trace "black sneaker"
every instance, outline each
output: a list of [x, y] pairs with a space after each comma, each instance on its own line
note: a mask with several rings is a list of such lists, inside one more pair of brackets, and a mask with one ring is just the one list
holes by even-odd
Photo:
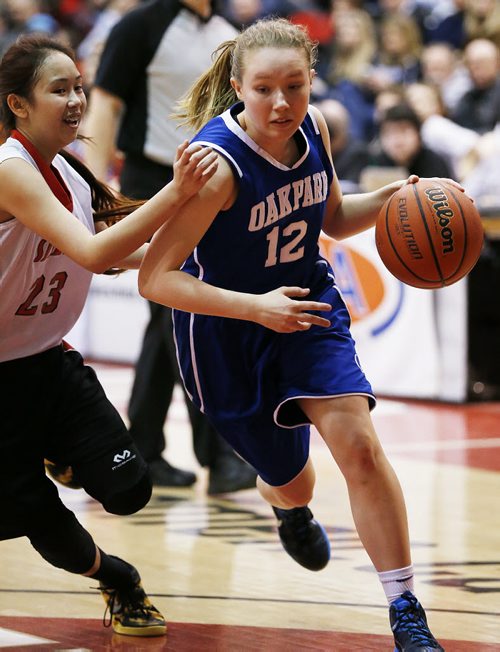
[[63, 486], [73, 489], [82, 489], [81, 485], [75, 481], [72, 467], [67, 465], [55, 463], [45, 458], [44, 463], [46, 471], [51, 478]]
[[159, 458], [149, 462], [148, 465], [153, 486], [162, 487], [191, 487], [196, 481], [196, 477], [195, 473], [178, 468], [173, 466], [163, 458]]
[[403, 595], [390, 605], [390, 621], [396, 647], [394, 652], [430, 652], [437, 651], [444, 652], [444, 648], [439, 644], [432, 634], [428, 626], [425, 612], [415, 596], [410, 591], [406, 591]]
[[126, 590], [121, 590], [104, 586], [100, 581], [99, 588], [106, 604], [106, 608], [103, 620], [104, 627], [112, 626], [115, 633], [124, 635], [150, 637], [166, 635], [167, 627], [164, 617], [152, 604], [142, 587], [138, 573], [137, 574], [137, 582], [133, 588]]
[[328, 537], [322, 525], [315, 520], [311, 511], [307, 506], [290, 509], [282, 509], [273, 506], [273, 510], [279, 522], [278, 531], [281, 542], [286, 552], [298, 563], [309, 570], [318, 571], [324, 568], [330, 560], [330, 545]]

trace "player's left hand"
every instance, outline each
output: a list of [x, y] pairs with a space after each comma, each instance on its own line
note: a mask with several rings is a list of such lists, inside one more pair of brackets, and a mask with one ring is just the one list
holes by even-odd
[[309, 301], [305, 299], [311, 290], [307, 288], [284, 286], [260, 295], [252, 295], [252, 320], [270, 329], [280, 333], [289, 333], [308, 330], [314, 325], [322, 327], [330, 327], [330, 321], [317, 313], [331, 311], [331, 305], [325, 302]]
[[449, 178], [431, 177], [421, 177], [413, 174], [407, 178], [405, 183], [408, 184], [416, 183], [421, 180], [424, 181], [435, 181], [439, 183], [445, 183], [454, 187], [461, 192], [465, 192], [465, 189], [458, 182], [453, 179]]

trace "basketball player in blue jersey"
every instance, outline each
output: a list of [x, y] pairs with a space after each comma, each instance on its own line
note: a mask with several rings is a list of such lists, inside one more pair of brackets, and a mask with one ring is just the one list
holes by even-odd
[[199, 146], [179, 148], [173, 181], [142, 205], [117, 196], [63, 149], [75, 140], [86, 108], [86, 100], [73, 52], [57, 41], [34, 35], [22, 36], [5, 53], [0, 64], [0, 120], [9, 137], [0, 147], [0, 381], [2, 391], [0, 457], [4, 462], [0, 476], [0, 540], [27, 536], [35, 550], [53, 566], [97, 580], [111, 617], [106, 622], [120, 635], [153, 636], [166, 634], [166, 622], [144, 592], [138, 571], [129, 563], [103, 551], [60, 498], [55, 484], [45, 475], [44, 457], [73, 469], [75, 480], [110, 513], [125, 515], [139, 511], [150, 499], [152, 488], [147, 466], [132, 440], [121, 417], [109, 401], [93, 370], [84, 363], [81, 355], [62, 341], [77, 321], [88, 294], [92, 274], [113, 267], [137, 267], [143, 253], [142, 245], [161, 224], [214, 173], [217, 155]]
[[379, 575], [390, 606], [390, 620], [397, 651], [443, 650], [428, 628], [424, 611], [415, 596], [405, 503], [398, 480], [381, 447], [369, 416], [376, 398], [359, 365], [349, 326], [349, 315], [336, 286], [333, 271], [317, 250], [320, 230], [339, 240], [371, 227], [384, 201], [405, 183], [417, 182], [416, 176], [386, 186], [375, 192], [343, 197], [331, 161], [326, 123], [320, 113], [308, 105], [316, 50], [302, 29], [280, 19], [259, 21], [219, 47], [212, 66], [192, 88], [184, 102], [184, 120], [199, 131], [194, 140], [220, 152], [219, 170], [196, 197], [190, 199], [169, 223], [159, 229], [142, 263], [139, 278], [140, 291], [146, 298], [173, 307], [178, 358], [187, 392], [237, 452], [258, 470], [258, 489], [277, 515], [280, 539], [288, 554], [307, 569], [321, 570], [331, 556], [327, 536], [308, 508], [316, 479], [309, 455], [309, 427], [314, 423], [347, 481], [353, 515], [359, 536]]

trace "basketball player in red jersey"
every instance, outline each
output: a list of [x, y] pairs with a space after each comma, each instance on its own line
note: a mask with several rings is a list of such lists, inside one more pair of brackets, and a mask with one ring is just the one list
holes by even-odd
[[[84, 364], [79, 352], [63, 346], [63, 337], [73, 327], [83, 307], [93, 272], [138, 266], [144, 251], [143, 244], [185, 201], [205, 184], [218, 166], [215, 153], [185, 144], [179, 148], [172, 181], [142, 206], [115, 196], [80, 163], [61, 150], [75, 139], [87, 104], [72, 51], [54, 40], [31, 35], [22, 37], [7, 50], [0, 64], [0, 119], [10, 136], [0, 149], [0, 381], [2, 388], [2, 434], [0, 438], [0, 456], [5, 462], [0, 475], [0, 540], [26, 536], [40, 555], [55, 567], [96, 579], [110, 611], [110, 622], [117, 633], [144, 636], [162, 635], [166, 630], [165, 620], [145, 595], [135, 566], [104, 552], [61, 501], [54, 483], [45, 475], [44, 458], [72, 467], [77, 482], [110, 513], [127, 515], [136, 512], [148, 502], [152, 488], [146, 464], [135, 447], [119, 414], [108, 400], [93, 370]], [[95, 219], [126, 217], [95, 234]]]

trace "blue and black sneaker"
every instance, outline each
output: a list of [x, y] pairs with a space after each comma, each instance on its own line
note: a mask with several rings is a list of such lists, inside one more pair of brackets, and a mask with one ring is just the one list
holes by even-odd
[[415, 596], [410, 591], [406, 591], [401, 597], [396, 600], [391, 604], [389, 613], [391, 626], [393, 633], [396, 646], [394, 652], [435, 652], [436, 650], [444, 652], [444, 648], [439, 644], [432, 634], [428, 626], [425, 612]]
[[273, 510], [279, 522], [278, 531], [281, 542], [286, 552], [298, 563], [309, 570], [318, 571], [324, 568], [330, 560], [330, 545], [328, 537], [323, 527], [314, 519], [311, 511], [307, 506], [290, 509], [277, 508], [273, 506]]

